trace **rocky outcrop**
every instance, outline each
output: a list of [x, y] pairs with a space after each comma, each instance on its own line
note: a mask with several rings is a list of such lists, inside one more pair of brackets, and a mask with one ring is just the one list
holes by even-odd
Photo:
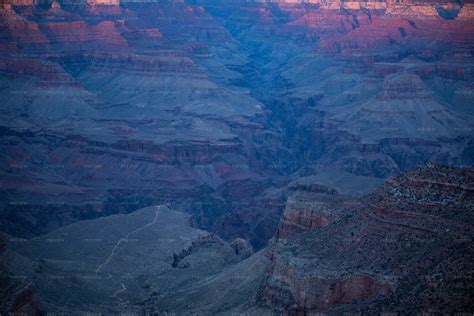
[[116, 46], [120, 47], [128, 45], [122, 37], [120, 33], [116, 28], [115, 23], [111, 21], [102, 21], [98, 24], [93, 26], [89, 25], [85, 22], [81, 21], [76, 21], [74, 22], [56, 22], [47, 24], [47, 34], [63, 45], [73, 42], [80, 45], [83, 41], [85, 44], [92, 42], [94, 46], [99, 46], [103, 45], [109, 48]]
[[[474, 174], [472, 168], [457, 169], [436, 164], [431, 164], [412, 172], [402, 174], [389, 180], [377, 191], [361, 199], [339, 215], [339, 220], [329, 225], [302, 230], [286, 238], [273, 240], [268, 249], [267, 256], [271, 261], [270, 276], [265, 284], [261, 299], [264, 305], [285, 313], [312, 312], [342, 312], [354, 310], [377, 313], [389, 306], [392, 311], [408, 311], [427, 310], [435, 312], [445, 312], [461, 309], [470, 309], [466, 297], [473, 266], [469, 261], [470, 232], [472, 228], [472, 186]], [[310, 201], [318, 203], [322, 196], [307, 197], [303, 200], [290, 199], [286, 210], [306, 205]], [[282, 226], [288, 221], [287, 217], [282, 217]], [[313, 215], [307, 212], [306, 219], [311, 220]]]
[[[456, 14], [461, 8], [458, 2], [452, 1], [435, 2], [433, 1], [398, 1], [391, 0], [375, 1], [371, 0], [367, 1], [353, 1], [339, 0], [335, 1], [319, 0], [256, 0], [253, 2], [268, 3], [275, 3], [281, 6], [290, 6], [307, 4], [316, 6], [323, 10], [367, 10], [380, 11], [384, 12], [388, 15], [395, 16], [404, 16], [414, 18], [435, 18], [456, 16]], [[445, 15], [445, 11], [456, 11], [451, 15]]]
[[337, 276], [312, 276], [308, 270], [304, 275], [299, 275], [292, 270], [286, 263], [281, 265], [275, 257], [271, 257], [272, 265], [272, 269], [271, 274], [273, 278], [266, 284], [262, 299], [265, 304], [277, 310], [283, 310], [285, 314], [310, 312], [315, 311], [328, 311], [338, 306], [371, 299], [390, 294], [392, 291], [391, 286], [383, 281], [369, 275]]
[[29, 6], [33, 5], [37, 3], [37, 1], [33, 0], [5, 0], [7, 1], [3, 1], [3, 3], [8, 4], [15, 6]]
[[254, 251], [252, 245], [246, 240], [242, 238], [236, 238], [230, 245], [234, 250], [237, 256], [241, 259], [245, 259], [249, 257], [254, 254]]
[[[474, 174], [472, 168], [458, 169], [445, 166], [434, 163], [430, 163], [426, 168], [407, 173], [391, 179], [387, 180], [386, 184], [370, 197], [374, 210], [382, 212], [381, 215], [398, 217], [408, 215], [413, 211], [415, 216], [419, 214], [421, 220], [424, 216], [421, 214], [426, 214], [427, 219], [432, 217], [450, 219], [461, 222], [468, 219], [470, 215], [468, 210], [472, 207], [473, 180]], [[433, 227], [431, 228], [442, 231], [442, 227]], [[425, 225], [428, 225], [429, 220], [425, 219]]]
[[359, 107], [336, 116], [340, 120], [344, 121], [343, 128], [361, 136], [365, 140], [377, 138], [404, 138], [413, 139], [420, 138], [429, 139], [445, 137], [453, 138], [455, 134], [462, 134], [463, 130], [470, 131], [470, 122], [464, 120], [460, 117], [451, 113], [447, 108], [436, 102], [431, 94], [424, 85], [420, 77], [414, 75], [404, 74], [400, 75], [396, 74], [385, 78], [382, 90], [376, 98], [364, 104]]
[[78, 87], [82, 85], [70, 75], [59, 65], [55, 63], [40, 60], [21, 58], [23, 59], [13, 58], [9, 59], [5, 58], [5, 59], [0, 60], [0, 71], [10, 78], [13, 79], [20, 79], [25, 77], [34, 78], [36, 81], [36, 86], [43, 87]]
[[458, 18], [461, 20], [472, 20], [474, 17], [474, 4], [470, 3], [465, 3], [458, 13]]
[[118, 6], [120, 4], [120, 0], [87, 0], [87, 3], [90, 5], [113, 5]]
[[316, 230], [325, 227], [334, 223], [339, 219], [341, 214], [348, 208], [353, 205], [347, 200], [337, 195], [327, 195], [316, 193], [300, 192], [289, 197], [284, 211], [282, 215], [277, 233], [275, 238], [286, 238], [307, 231]]

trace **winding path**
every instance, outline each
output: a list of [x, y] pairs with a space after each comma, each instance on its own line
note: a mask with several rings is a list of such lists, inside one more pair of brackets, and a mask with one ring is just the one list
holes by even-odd
[[114, 255], [121, 243], [127, 241], [130, 236], [135, 233], [148, 227], [149, 227], [157, 222], [157, 220], [161, 206], [159, 206], [155, 212], [155, 216], [152, 222], [149, 223], [130, 232], [123, 237], [119, 239], [112, 249], [112, 250], [106, 261], [99, 265], [97, 269], [95, 271], [96, 273], [100, 272], [101, 269], [109, 263], [111, 259]]
[[126, 285], [125, 287], [124, 283], [121, 283], [121, 289], [114, 293], [112, 297], [116, 297], [118, 294], [123, 292], [127, 290]]

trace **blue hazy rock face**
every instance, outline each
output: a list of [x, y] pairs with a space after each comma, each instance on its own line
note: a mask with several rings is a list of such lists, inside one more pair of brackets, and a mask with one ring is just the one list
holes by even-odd
[[[413, 311], [470, 312], [464, 283], [473, 270], [467, 262], [472, 172], [458, 167], [472, 165], [474, 5], [452, 1], [349, 1], [118, 1], [45, 1], [11, 0], [0, 5], [0, 176], [1, 284], [2, 312], [163, 312], [216, 314], [221, 313], [286, 313], [365, 311], [372, 314], [413, 305]], [[432, 160], [454, 168], [435, 165], [399, 184], [392, 176], [424, 166]], [[453, 259], [441, 263], [442, 254], [453, 246]], [[388, 272], [409, 261], [414, 270]], [[424, 289], [416, 292], [413, 285], [419, 281]]]

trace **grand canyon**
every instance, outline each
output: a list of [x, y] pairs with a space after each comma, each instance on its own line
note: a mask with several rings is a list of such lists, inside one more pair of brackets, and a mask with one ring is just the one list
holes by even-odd
[[1, 0], [0, 9], [0, 314], [10, 315], [376, 315], [473, 315], [474, 303], [474, 0]]

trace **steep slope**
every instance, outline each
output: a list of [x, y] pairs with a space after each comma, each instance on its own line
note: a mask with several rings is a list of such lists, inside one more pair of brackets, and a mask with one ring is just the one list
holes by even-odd
[[[270, 276], [264, 288], [262, 299], [268, 307], [287, 312], [327, 312], [360, 311], [371, 313], [390, 312], [414, 313], [419, 312], [459, 312], [472, 310], [472, 286], [470, 280], [474, 267], [472, 263], [472, 237], [473, 168], [457, 169], [436, 165], [429, 166], [391, 179], [374, 193], [359, 200], [347, 200], [343, 197], [336, 198], [326, 194], [298, 195], [288, 205], [276, 239], [270, 244], [267, 255], [272, 261]], [[299, 227], [298, 231], [288, 229], [291, 227]]]
[[[3, 310], [15, 310], [13, 293], [19, 289], [27, 286], [33, 289], [38, 311], [53, 311], [69, 313], [92, 311], [106, 313], [115, 313], [149, 311], [166, 311], [170, 304], [174, 310], [180, 305], [175, 296], [185, 289], [218, 273], [226, 266], [233, 266], [246, 257], [242, 248], [239, 254], [233, 247], [207, 232], [191, 227], [189, 216], [169, 209], [165, 206], [159, 206], [142, 209], [129, 215], [116, 215], [90, 221], [82, 221], [62, 228], [44, 236], [26, 241], [9, 238], [6, 249], [2, 254], [2, 264], [7, 264], [6, 271], [2, 269], [2, 280], [15, 280], [7, 292], [2, 294]], [[28, 264], [8, 264], [5, 258], [15, 258], [15, 262], [22, 260]]]

